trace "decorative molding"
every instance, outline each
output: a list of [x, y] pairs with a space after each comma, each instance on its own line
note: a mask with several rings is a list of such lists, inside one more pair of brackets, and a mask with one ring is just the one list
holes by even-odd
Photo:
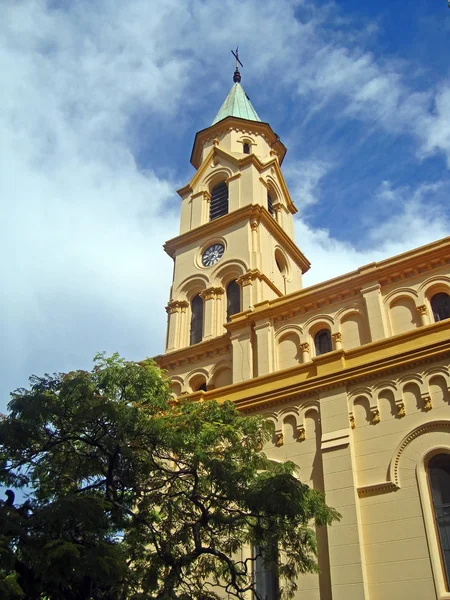
[[279, 447], [283, 446], [284, 442], [284, 436], [282, 431], [278, 430], [275, 433], [275, 446]]
[[358, 497], [360, 498], [375, 495], [397, 491], [400, 488], [392, 482], [382, 482], [376, 484], [360, 487], [357, 488]]
[[184, 312], [187, 307], [189, 306], [189, 302], [185, 301], [171, 300], [167, 305], [165, 308], [167, 313], [169, 314], [173, 314], [177, 312]]
[[378, 408], [373, 408], [372, 410], [371, 408], [372, 422], [372, 423], [377, 424], [380, 422], [380, 414]]
[[[364, 295], [374, 291], [379, 291], [381, 290], [381, 286], [378, 282], [377, 284], [371, 285], [365, 288], [363, 288], [361, 289], [361, 293]], [[376, 263], [373, 263], [373, 265], [376, 265]]]
[[290, 258], [304, 273], [310, 268], [311, 264], [283, 229], [277, 222], [268, 212], [266, 208], [260, 205], [246, 205], [223, 216], [208, 222], [167, 241], [164, 245], [164, 249], [168, 255], [174, 258], [177, 250], [189, 244], [199, 243], [207, 235], [211, 236], [218, 233], [223, 233], [224, 229], [238, 222], [256, 219], [266, 227], [269, 233], [284, 250]]
[[405, 406], [404, 402], [401, 401], [396, 404], [397, 408], [397, 416], [400, 417], [400, 418], [405, 416], [406, 415]]
[[335, 431], [328, 433], [322, 434], [321, 443], [321, 450], [330, 450], [341, 447], [349, 445], [350, 441], [350, 429], [343, 429], [341, 430]]
[[220, 356], [224, 354], [231, 353], [231, 341], [228, 333], [227, 334], [203, 341], [197, 344], [176, 350], [154, 357], [155, 362], [163, 369], [173, 370], [182, 366], [196, 362], [207, 358]]
[[416, 309], [420, 315], [427, 315], [428, 313], [428, 309], [426, 305], [419, 305], [421, 306], [416, 306]]
[[260, 272], [259, 269], [253, 269], [242, 275], [236, 279], [236, 282], [242, 287], [252, 284], [257, 279], [265, 283], [280, 297], [282, 294], [280, 290], [268, 279], [266, 275]]
[[422, 435], [429, 432], [441, 429], [446, 429], [450, 430], [450, 420], [440, 420], [426, 423], [414, 428], [411, 432], [406, 435], [398, 446], [394, 453], [389, 466], [389, 479], [396, 487], [400, 488], [399, 473], [399, 465], [401, 457], [405, 449], [413, 440]]
[[224, 294], [225, 290], [221, 287], [211, 287], [204, 290], [200, 293], [200, 296], [206, 301], [213, 299], [215, 299], [219, 296]]
[[432, 403], [431, 397], [428, 395], [423, 398], [424, 402], [424, 410], [428, 411], [432, 409], [433, 408]]

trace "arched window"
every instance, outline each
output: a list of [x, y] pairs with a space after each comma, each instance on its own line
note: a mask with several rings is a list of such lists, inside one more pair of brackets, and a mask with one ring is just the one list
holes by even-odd
[[279, 584], [278, 571], [276, 563], [269, 560], [265, 547], [256, 547], [254, 554], [254, 570], [255, 590], [259, 598], [266, 600], [275, 600], [279, 595]]
[[271, 215], [274, 215], [273, 202], [273, 201], [272, 197], [270, 193], [267, 193], [267, 204], [268, 210]]
[[191, 302], [191, 316], [190, 339], [190, 345], [192, 345], [201, 342], [203, 337], [203, 321], [204, 305], [203, 300], [200, 295], [196, 295]]
[[433, 457], [428, 464], [428, 473], [435, 520], [437, 532], [440, 548], [447, 590], [449, 590], [450, 582], [450, 454], [440, 454]]
[[431, 305], [435, 322], [450, 318], [450, 297], [447, 293], [441, 292], [434, 295], [431, 299]]
[[250, 145], [248, 143], [244, 143], [243, 146], [243, 153], [248, 154], [250, 154]]
[[276, 248], [274, 256], [276, 265], [279, 271], [283, 276], [283, 277], [287, 277], [288, 273], [288, 268], [286, 259], [284, 255], [279, 248]]
[[213, 220], [227, 214], [228, 212], [228, 187], [225, 181], [223, 181], [214, 186], [211, 192], [210, 207], [210, 220]]
[[234, 280], [227, 285], [226, 289], [227, 311], [227, 321], [230, 321], [231, 315], [241, 312], [241, 290], [239, 284]]
[[314, 339], [316, 355], [317, 356], [330, 352], [332, 349], [331, 335], [329, 329], [322, 329], [315, 335]]

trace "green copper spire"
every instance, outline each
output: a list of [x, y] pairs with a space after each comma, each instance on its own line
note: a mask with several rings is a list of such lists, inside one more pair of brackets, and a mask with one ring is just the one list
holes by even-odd
[[227, 117], [231, 116], [254, 121], [261, 121], [243, 88], [240, 83], [241, 77], [237, 67], [233, 78], [234, 84], [211, 125], [213, 125]]

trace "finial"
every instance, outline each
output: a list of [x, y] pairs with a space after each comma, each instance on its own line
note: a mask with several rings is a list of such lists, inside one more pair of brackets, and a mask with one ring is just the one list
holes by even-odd
[[243, 65], [239, 58], [238, 48], [237, 46], [236, 51], [231, 50], [231, 54], [232, 53], [236, 60], [236, 68], [233, 76], [233, 80], [236, 84], [237, 83], [241, 81], [241, 74], [240, 74], [238, 65], [242, 65], [240, 66], [243, 67]]

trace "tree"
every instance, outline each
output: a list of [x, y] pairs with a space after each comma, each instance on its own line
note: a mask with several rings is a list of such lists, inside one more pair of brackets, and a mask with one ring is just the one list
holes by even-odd
[[93, 370], [30, 378], [31, 387], [13, 392], [8, 414], [0, 422], [0, 484], [26, 494], [19, 503], [10, 494], [0, 507], [0, 595], [5, 599], [92, 600], [210, 600], [223, 597], [242, 599], [250, 589], [255, 593], [251, 567], [256, 553], [240, 551], [256, 547], [266, 565], [277, 568], [280, 581], [280, 598], [290, 598], [296, 588], [295, 579], [299, 573], [317, 571], [315, 526], [327, 526], [340, 516], [324, 502], [323, 495], [298, 481], [293, 463], [277, 464], [267, 459], [261, 448], [272, 434], [270, 425], [259, 417], [244, 416], [230, 403], [173, 401], [166, 377], [149, 359], [138, 364], [113, 356], [97, 355]]

